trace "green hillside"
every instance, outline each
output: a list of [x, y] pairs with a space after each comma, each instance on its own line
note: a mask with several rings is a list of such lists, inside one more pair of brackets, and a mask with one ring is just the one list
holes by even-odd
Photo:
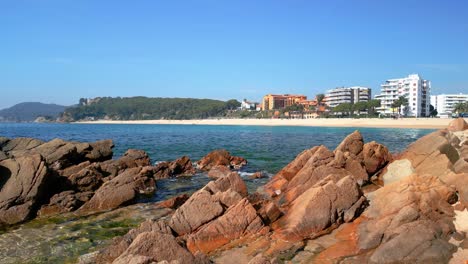
[[225, 116], [229, 109], [234, 109], [241, 104], [235, 100], [230, 100], [226, 102], [217, 100], [205, 99], [177, 98], [158, 98], [138, 97], [118, 98], [104, 97], [105, 98], [85, 99], [80, 99], [79, 105], [67, 108], [63, 116], [64, 121], [73, 121], [94, 119], [129, 120], [173, 119], [202, 119]]

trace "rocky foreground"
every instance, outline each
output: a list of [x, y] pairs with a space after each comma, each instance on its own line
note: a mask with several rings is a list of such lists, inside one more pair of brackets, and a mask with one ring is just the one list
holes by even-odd
[[191, 175], [197, 170], [204, 170], [214, 180], [190, 196], [182, 195], [163, 202], [159, 205], [174, 209], [173, 213], [167, 217], [148, 220], [122, 237], [117, 237], [109, 247], [81, 258], [82, 263], [323, 263], [464, 263], [468, 258], [466, 234], [468, 230], [468, 155], [468, 126], [463, 119], [456, 119], [447, 128], [427, 135], [411, 145], [403, 153], [392, 155], [385, 146], [375, 142], [365, 143], [359, 132], [351, 133], [334, 151], [320, 145], [304, 151], [256, 192], [249, 194], [242, 178], [231, 170], [245, 165], [245, 159], [231, 156], [227, 151], [214, 151], [200, 160], [194, 168], [187, 157], [153, 166], [143, 151], [129, 150], [119, 160], [112, 160], [112, 142], [79, 143], [54, 140], [46, 143], [32, 139], [0, 139], [0, 223], [5, 225], [19, 223], [38, 216], [74, 211], [83, 214], [112, 209], [135, 202], [139, 196], [157, 191], [155, 182], [161, 178]]
[[108, 263], [281, 263], [290, 261], [296, 263], [461, 263], [468, 257], [465, 250], [468, 244], [466, 240], [467, 223], [460, 221], [458, 215], [467, 214], [468, 193], [465, 187], [468, 180], [468, 126], [461, 118], [451, 123], [449, 128], [432, 133], [420, 139], [399, 155], [392, 156], [386, 147], [375, 142], [364, 143], [360, 132], [351, 133], [334, 151], [320, 145], [304, 151], [256, 193], [248, 194], [244, 183], [237, 173], [228, 171], [196, 192], [166, 219], [148, 220], [122, 237], [115, 239], [111, 246], [95, 254], [93, 262]]
[[[156, 181], [160, 179], [193, 175], [197, 170], [188, 157], [182, 157], [172, 162], [163, 162], [153, 167], [146, 151], [130, 149], [120, 159], [112, 160], [114, 143], [110, 140], [99, 141], [92, 143], [67, 142], [60, 139], [56, 139], [46, 142], [30, 138], [21, 138], [11, 139], [0, 137], [0, 227], [17, 224], [37, 217], [55, 215], [74, 211], [78, 214], [87, 214], [110, 210], [136, 202], [140, 197], [153, 194], [156, 190]], [[218, 150], [209, 154], [198, 163], [199, 170], [207, 170], [212, 167], [238, 168], [246, 164], [246, 160], [239, 157], [233, 157], [225, 150]]]

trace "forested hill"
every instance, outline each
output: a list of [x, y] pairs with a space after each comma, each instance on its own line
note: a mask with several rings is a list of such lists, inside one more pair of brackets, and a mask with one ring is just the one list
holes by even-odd
[[80, 99], [79, 105], [67, 108], [63, 116], [63, 121], [94, 120], [102, 119], [119, 120], [130, 120], [185, 119], [202, 119], [225, 116], [228, 110], [237, 108], [241, 104], [236, 100], [230, 100], [226, 102], [217, 100], [205, 99], [177, 98], [159, 98], [137, 97], [120, 98], [104, 97], [103, 98], [87, 99]]
[[64, 111], [66, 107], [64, 106], [53, 104], [47, 104], [36, 102], [23, 102], [6, 109], [0, 110], [0, 121], [7, 122], [30, 122], [34, 121], [37, 117], [45, 117], [51, 120], [55, 120], [60, 113]]

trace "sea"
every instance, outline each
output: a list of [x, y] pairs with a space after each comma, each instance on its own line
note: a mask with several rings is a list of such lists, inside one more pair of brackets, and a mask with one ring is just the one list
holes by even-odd
[[[246, 182], [250, 193], [267, 182], [269, 178], [259, 179], [248, 179], [250, 174], [261, 171], [271, 177], [304, 150], [321, 144], [333, 150], [348, 134], [357, 130], [361, 132], [366, 142], [376, 141], [387, 146], [392, 153], [402, 152], [410, 143], [435, 130], [428, 129], [307, 127], [281, 126], [229, 126], [195, 125], [75, 124], [35, 123], [0, 123], [0, 136], [11, 138], [22, 137], [31, 137], [46, 141], [56, 138], [72, 141], [90, 142], [105, 139], [112, 139], [114, 143], [114, 158], [118, 158], [128, 149], [132, 148], [146, 150], [154, 164], [163, 161], [173, 160], [183, 156], [189, 156], [194, 163], [212, 150], [226, 149], [233, 155], [244, 157], [248, 160], [248, 165], [241, 170], [240, 174]], [[169, 212], [165, 209], [155, 208], [154, 203], [184, 193], [192, 193], [206, 184], [209, 180], [205, 174], [199, 173], [193, 177], [163, 180], [157, 182], [157, 190], [154, 196], [142, 198], [137, 204], [109, 212], [82, 217], [72, 213], [55, 217], [37, 219], [0, 231], [0, 263], [76, 263], [79, 258], [84, 259], [110, 243], [113, 237], [122, 235], [148, 218], [165, 218]]]

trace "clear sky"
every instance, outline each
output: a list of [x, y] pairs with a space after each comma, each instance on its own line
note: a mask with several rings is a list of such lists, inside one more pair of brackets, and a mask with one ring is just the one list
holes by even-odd
[[37, 101], [70, 105], [78, 102], [80, 97], [115, 96], [186, 97], [225, 99], [232, 98], [258, 100], [266, 93], [300, 93], [311, 96], [334, 87], [359, 85], [372, 87], [374, 95], [380, 91], [379, 85], [385, 80], [417, 73], [432, 81], [433, 93], [451, 93], [468, 92], [468, 0], [366, 0], [332, 0], [326, 1], [300, 0], [234, 0], [163, 1], [153, 0], [124, 1], [114, 0], [0, 0], [0, 109], [25, 101]]

